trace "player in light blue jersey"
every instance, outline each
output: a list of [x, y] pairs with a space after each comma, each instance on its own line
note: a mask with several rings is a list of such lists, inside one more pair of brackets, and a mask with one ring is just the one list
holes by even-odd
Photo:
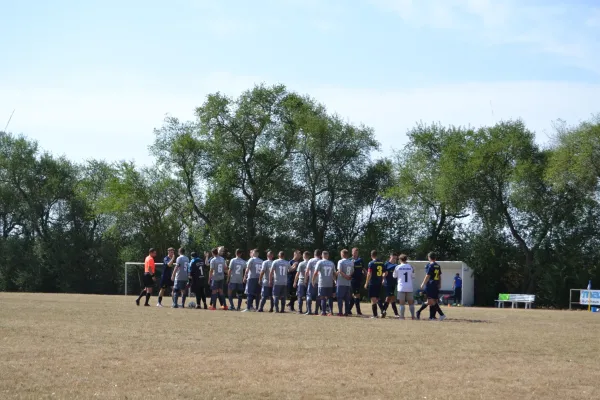
[[[273, 262], [269, 276], [269, 281], [273, 288], [273, 299], [275, 303], [275, 311], [278, 313], [285, 313], [285, 304], [287, 296], [287, 279], [290, 266], [290, 262], [285, 259], [285, 253], [281, 250], [278, 254], [278, 260]], [[281, 302], [281, 308], [279, 305]]]
[[312, 302], [316, 300], [315, 311], [315, 315], [319, 315], [319, 306], [317, 285], [313, 283], [312, 278], [317, 264], [321, 259], [322, 254], [320, 250], [316, 249], [318, 250], [314, 250], [314, 257], [308, 261], [307, 266], [305, 278], [306, 282], [308, 283], [307, 288], [307, 311], [306, 315], [312, 315]]
[[[259, 278], [262, 266], [263, 260], [258, 257], [259, 253], [258, 249], [251, 250], [252, 259], [248, 260], [243, 281], [246, 285], [245, 290], [247, 297], [247, 308], [243, 311], [255, 311], [253, 304], [258, 295], [259, 291], [260, 291]], [[258, 304], [256, 308], [258, 308]]]
[[231, 260], [229, 264], [228, 281], [228, 297], [230, 305], [230, 310], [236, 310], [233, 301], [233, 295], [237, 296], [237, 311], [240, 311], [242, 300], [242, 295], [244, 291], [243, 279], [244, 277], [244, 272], [246, 265], [246, 261], [242, 259], [242, 249], [236, 249], [236, 257]]
[[260, 274], [259, 279], [262, 283], [261, 298], [260, 306], [257, 312], [263, 312], [265, 303], [267, 299], [270, 299], [270, 308], [269, 312], [273, 312], [274, 307], [273, 296], [273, 289], [272, 284], [270, 281], [270, 274], [273, 262], [274, 256], [274, 252], [270, 250], [267, 253], [267, 260], [263, 262], [262, 267]]
[[[336, 290], [338, 306], [338, 316], [346, 316], [350, 315], [351, 297], [351, 290], [352, 288], [351, 283], [354, 270], [354, 260], [349, 259], [350, 254], [348, 250], [345, 249], [341, 251], [341, 259], [338, 263], [337, 268], [337, 281]], [[345, 305], [345, 313], [343, 310], [343, 305]]]
[[294, 286], [297, 290], [298, 304], [298, 313], [301, 314], [303, 313], [303, 303], [306, 298], [307, 287], [306, 280], [306, 271], [308, 262], [310, 259], [310, 252], [306, 251], [303, 254], [303, 261], [299, 263], [294, 282]]
[[318, 279], [318, 294], [321, 304], [321, 316], [331, 315], [331, 313], [327, 314], [327, 307], [329, 304], [329, 309], [333, 311], [333, 300], [332, 296], [334, 287], [334, 281], [337, 275], [335, 268], [335, 264], [329, 260], [329, 253], [326, 251], [322, 251], [322, 260], [317, 263], [312, 280], [313, 285], [317, 285], [317, 277]]
[[215, 248], [212, 251], [213, 257], [210, 261], [209, 281], [211, 281], [211, 305], [210, 310], [216, 310], [216, 301], [218, 297], [222, 309], [227, 311], [227, 307], [225, 303], [225, 297], [223, 293], [223, 287], [225, 279], [225, 274], [228, 272], [226, 263], [223, 257], [219, 253], [219, 249]]

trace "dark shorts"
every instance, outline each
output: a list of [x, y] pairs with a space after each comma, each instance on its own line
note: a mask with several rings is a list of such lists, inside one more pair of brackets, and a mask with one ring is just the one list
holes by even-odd
[[345, 300], [349, 300], [351, 296], [351, 287], [349, 286], [340, 286], [338, 285], [336, 289], [336, 294], [338, 299]]
[[245, 293], [247, 295], [251, 294], [252, 295], [256, 295], [259, 290], [258, 279], [256, 278], [252, 278], [247, 280], [246, 284]]
[[294, 288], [293, 285], [293, 281], [290, 283], [288, 283], [287, 288], [287, 294], [288, 294], [292, 297], [298, 296], [297, 295], [297, 288]]
[[169, 282], [165, 282], [161, 283], [161, 288], [164, 289], [172, 288], [174, 286], [174, 282], [172, 281], [167, 281]]
[[273, 288], [273, 296], [277, 298], [286, 298], [287, 296], [287, 285], [275, 285]]
[[362, 284], [362, 280], [353, 280], [355, 279], [351, 280], [351, 284], [352, 294], [357, 295], [359, 295], [361, 290], [363, 286]]
[[195, 282], [192, 282], [191, 291], [197, 294], [201, 294], [205, 289], [205, 282], [203, 281], [199, 281]]
[[241, 283], [229, 283], [228, 286], [228, 290], [234, 292], [243, 293], [244, 291], [244, 285]]
[[307, 298], [311, 300], [316, 300], [318, 296], [317, 297], [318, 293], [317, 286], [315, 286], [311, 284], [309, 284], [307, 294]]
[[272, 297], [273, 293], [273, 287], [267, 286], [263, 286], [261, 292], [261, 296], [265, 298]]
[[333, 287], [318, 287], [318, 297], [332, 297], [333, 293]]
[[145, 273], [143, 277], [143, 281], [144, 287], [152, 287], [154, 286], [154, 282], [153, 277], [151, 274], [147, 273]]
[[303, 284], [299, 284], [296, 291], [297, 295], [299, 298], [303, 298], [306, 297], [307, 291], [307, 287]]
[[396, 295], [396, 285], [387, 285], [389, 286], [384, 286], [384, 290], [386, 298], [387, 297], [395, 297]]
[[439, 298], [439, 289], [437, 283], [433, 283], [429, 284], [429, 282], [426, 286], [426, 290], [425, 291], [428, 298], [430, 298], [438, 300]]
[[212, 280], [210, 286], [211, 290], [222, 290], [224, 285], [224, 280]]
[[371, 298], [380, 298], [382, 288], [381, 285], [369, 285], [368, 288], [368, 297]]

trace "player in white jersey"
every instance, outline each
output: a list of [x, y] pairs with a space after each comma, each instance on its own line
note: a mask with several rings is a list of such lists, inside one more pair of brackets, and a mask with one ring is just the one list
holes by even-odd
[[270, 282], [270, 276], [271, 268], [273, 263], [274, 255], [273, 251], [269, 250], [267, 253], [267, 260], [263, 261], [262, 268], [260, 274], [259, 279], [262, 283], [261, 296], [260, 306], [257, 312], [263, 312], [264, 306], [267, 299], [270, 299], [270, 308], [269, 312], [273, 312], [274, 307], [273, 296], [273, 289], [272, 282]]
[[240, 311], [242, 300], [242, 295], [244, 291], [243, 279], [244, 277], [244, 272], [246, 265], [246, 261], [242, 259], [242, 249], [236, 249], [236, 257], [229, 261], [228, 282], [228, 297], [230, 305], [230, 310], [236, 310], [233, 301], [234, 294], [237, 298], [237, 311]]
[[411, 265], [406, 262], [408, 258], [406, 254], [402, 254], [399, 256], [400, 264], [395, 269], [392, 276], [397, 279], [397, 287], [398, 291], [397, 295], [400, 305], [400, 319], [405, 319], [405, 304], [408, 302], [412, 320], [415, 320], [415, 313], [413, 289], [414, 269]]
[[[290, 262], [285, 259], [285, 253], [281, 250], [278, 254], [278, 259], [272, 263], [271, 270], [269, 276], [269, 281], [273, 288], [273, 300], [275, 303], [275, 312], [280, 313], [285, 313], [285, 303], [287, 296], [287, 279], [290, 266]], [[278, 305], [281, 301], [281, 307]]]

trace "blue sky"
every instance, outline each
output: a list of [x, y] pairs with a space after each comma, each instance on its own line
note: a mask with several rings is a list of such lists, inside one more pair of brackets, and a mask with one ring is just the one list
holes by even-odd
[[542, 144], [550, 141], [553, 120], [560, 118], [574, 124], [600, 111], [600, 0], [543, 1], [539, 0], [224, 0], [218, 1], [190, 0], [18, 1], [0, 0], [0, 130], [16, 108], [8, 130], [38, 140], [42, 148], [78, 161], [94, 157], [115, 160], [127, 159], [146, 164], [153, 133], [167, 113], [182, 119], [193, 119], [193, 111], [210, 92], [220, 91], [234, 96], [258, 82], [286, 84], [290, 89], [310, 95], [352, 122], [372, 126], [385, 154], [406, 142], [405, 132], [418, 121], [478, 126], [509, 118], [523, 118]]

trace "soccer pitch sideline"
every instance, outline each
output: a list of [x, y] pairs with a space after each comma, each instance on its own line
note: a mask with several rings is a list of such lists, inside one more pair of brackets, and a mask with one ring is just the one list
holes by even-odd
[[584, 312], [463, 308], [444, 308], [449, 318], [442, 322], [381, 319], [305, 316], [294, 314], [247, 313], [135, 306], [133, 297], [80, 295], [0, 293], [0, 398], [47, 399], [171, 399], [178, 398], [201, 399], [321, 399], [332, 398], [355, 399], [567, 399], [598, 398], [600, 354], [598, 340], [599, 316]]

